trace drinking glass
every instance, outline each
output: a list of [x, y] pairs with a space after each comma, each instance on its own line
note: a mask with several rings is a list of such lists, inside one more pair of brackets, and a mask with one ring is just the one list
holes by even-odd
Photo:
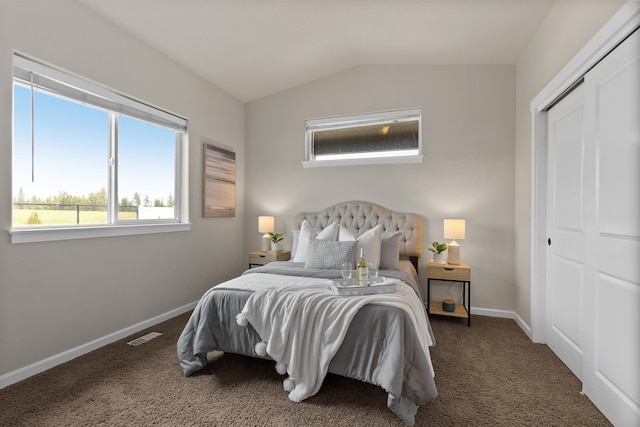
[[377, 282], [377, 280], [379, 272], [378, 267], [373, 265], [372, 263], [369, 263], [369, 270], [368, 270], [370, 282], [373, 283]]
[[347, 262], [343, 264], [342, 263], [341, 271], [342, 277], [347, 280], [347, 282], [350, 280], [353, 274], [353, 266], [351, 262]]

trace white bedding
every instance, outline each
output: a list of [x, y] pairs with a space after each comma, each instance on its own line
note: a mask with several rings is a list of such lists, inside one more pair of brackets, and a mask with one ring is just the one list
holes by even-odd
[[[412, 288], [402, 282], [397, 284], [395, 293], [389, 294], [344, 297], [336, 295], [326, 283], [318, 283], [317, 279], [297, 278], [305, 280], [295, 286], [286, 286], [287, 276], [276, 275], [268, 280], [281, 278], [285, 279], [276, 286], [269, 288], [261, 285], [248, 299], [237, 323], [246, 325], [245, 319], [252, 325], [266, 345], [266, 353], [276, 361], [279, 373], [290, 375], [283, 383], [291, 401], [299, 402], [317, 393], [321, 386], [331, 361], [342, 344], [352, 320], [360, 308], [366, 304], [373, 304], [399, 308], [403, 310], [411, 320], [415, 330], [424, 332], [417, 335], [419, 342], [425, 355], [431, 364], [429, 348], [433, 343], [429, 335], [424, 309], [418, 300]], [[259, 274], [260, 278], [269, 274]], [[431, 376], [434, 370], [431, 365]]]

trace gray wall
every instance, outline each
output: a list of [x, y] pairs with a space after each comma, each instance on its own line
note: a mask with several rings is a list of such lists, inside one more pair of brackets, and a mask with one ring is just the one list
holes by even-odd
[[[61, 0], [54, 1], [0, 1], [0, 228], [5, 231], [0, 243], [0, 376], [185, 305], [197, 300], [211, 284], [237, 275], [245, 267], [244, 238], [244, 105], [111, 25], [75, 1]], [[175, 233], [27, 244], [10, 244], [8, 234], [11, 224], [11, 168], [12, 54], [14, 49], [132, 96], [189, 118], [189, 190], [192, 231]], [[216, 141], [236, 151], [238, 160], [237, 213], [234, 219], [202, 219], [201, 214], [202, 139]]]
[[[290, 248], [294, 213], [321, 209], [333, 203], [356, 199], [377, 203], [391, 209], [422, 214], [425, 219], [425, 247], [433, 240], [443, 241], [442, 219], [447, 218], [465, 218], [467, 222], [467, 238], [460, 242], [462, 259], [472, 265], [473, 306], [506, 310], [514, 310], [514, 165], [515, 133], [515, 68], [511, 66], [367, 66], [353, 68], [247, 104], [246, 109], [247, 152], [245, 241], [247, 250], [260, 249], [260, 236], [257, 230], [257, 216], [267, 214], [276, 216], [276, 231], [286, 233], [285, 246]], [[422, 106], [424, 162], [420, 164], [358, 166], [303, 169], [305, 119], [337, 115], [395, 109]], [[421, 271], [428, 259], [428, 255], [421, 260]]]
[[[425, 217], [425, 246], [433, 240], [442, 240], [442, 218], [459, 217], [467, 218], [467, 239], [461, 242], [463, 259], [473, 266], [474, 307], [514, 310], [528, 323], [530, 319], [531, 163], [529, 102], [620, 6], [621, 2], [557, 2], [515, 66], [374, 66], [354, 68], [244, 105], [151, 49], [71, 0], [0, 1], [0, 228], [11, 229], [11, 59], [14, 49], [189, 118], [189, 171], [192, 232], [12, 245], [7, 235], [0, 242], [0, 376], [195, 301], [211, 284], [236, 276], [246, 265], [247, 251], [260, 248], [257, 215], [275, 214], [277, 231], [286, 233], [286, 245], [290, 247], [293, 216], [297, 211], [321, 209], [333, 203], [354, 199], [368, 200], [396, 210], [418, 212]], [[423, 108], [425, 161], [421, 164], [302, 169], [304, 152], [304, 119], [308, 118], [419, 106]], [[237, 151], [237, 211], [235, 219], [201, 219], [202, 142], [207, 140]]]
[[516, 203], [515, 207], [516, 219], [516, 282], [515, 293], [516, 303], [515, 310], [526, 323], [531, 325], [531, 296], [532, 198], [532, 151], [530, 102], [544, 87], [572, 58], [587, 42], [619, 9], [624, 2], [617, 1], [601, 2], [557, 2], [551, 9], [519, 59], [516, 68], [517, 93], [516, 142]]

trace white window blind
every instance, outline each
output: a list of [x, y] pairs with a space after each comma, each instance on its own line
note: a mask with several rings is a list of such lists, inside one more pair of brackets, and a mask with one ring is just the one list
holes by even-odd
[[65, 97], [103, 109], [119, 113], [151, 123], [167, 127], [179, 132], [186, 132], [188, 120], [132, 99], [95, 84], [20, 56], [14, 54], [14, 79], [29, 87], [33, 84], [33, 90], [44, 90], [52, 94]]

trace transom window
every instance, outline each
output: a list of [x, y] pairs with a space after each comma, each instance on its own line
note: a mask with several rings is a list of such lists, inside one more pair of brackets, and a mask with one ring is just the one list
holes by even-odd
[[[123, 96], [71, 75], [19, 56], [14, 55], [13, 140], [13, 203], [12, 242], [51, 240], [97, 236], [95, 229], [120, 228], [115, 235], [167, 231], [158, 226], [187, 224], [181, 209], [186, 195], [181, 190], [181, 156], [188, 123], [184, 119]], [[85, 233], [69, 233], [70, 230], [85, 230]]]
[[421, 126], [421, 109], [407, 109], [345, 116], [306, 120], [306, 156], [305, 167], [378, 163], [405, 163], [422, 161]]

